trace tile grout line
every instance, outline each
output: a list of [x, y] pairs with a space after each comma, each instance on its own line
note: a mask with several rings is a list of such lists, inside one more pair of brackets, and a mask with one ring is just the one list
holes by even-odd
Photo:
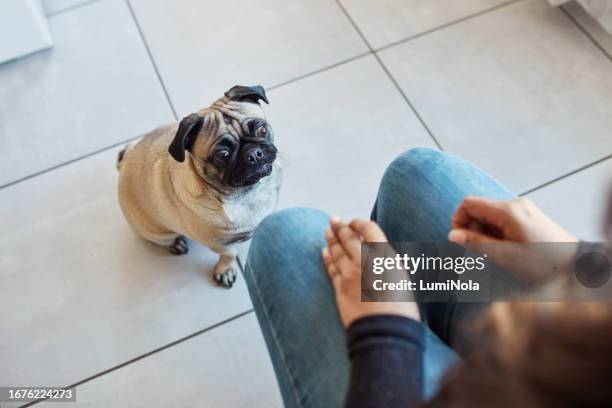
[[[372, 54], [377, 58], [377, 52], [382, 51], [434, 32], [493, 11], [498, 9], [518, 2], [523, 0], [512, 0], [507, 2], [482, 11], [434, 28], [419, 34], [402, 39], [370, 51], [355, 56], [294, 78], [271, 86], [269, 90], [280, 88], [284, 86], [303, 79], [356, 60]], [[45, 169], [12, 181], [0, 186], [0, 190], [43, 174], [92, 156], [122, 145], [136, 139], [142, 135], [139, 135], [97, 150]], [[54, 15], [85, 5], [97, 2], [102, 0], [91, 0], [91, 1], [65, 9], [53, 14]], [[339, 4], [342, 9], [344, 8]], [[178, 119], [177, 115], [174, 116]]]
[[[173, 341], [148, 352], [107, 369], [67, 386], [60, 388], [65, 389], [74, 388], [84, 384], [105, 375], [120, 369], [138, 361], [182, 343], [226, 324], [239, 319], [253, 312], [255, 310], [251, 308], [219, 322]], [[45, 401], [46, 398], [43, 399], [35, 400], [19, 407], [20, 408], [25, 408]]]
[[518, 196], [524, 196], [544, 188], [549, 186], [559, 181], [572, 176], [578, 173], [602, 163], [608, 160], [612, 159], [612, 154], [610, 154], [593, 162], [589, 163], [571, 171], [553, 179], [546, 182], [538, 186], [532, 188], [522, 193], [518, 194]]
[[405, 93], [401, 88], [396, 80], [391, 74], [380, 58], [357, 25], [341, 2], [340, 0], [336, 0], [336, 3], [355, 30], [361, 38], [388, 77], [402, 97], [431, 138], [440, 151], [445, 151], [431, 130], [418, 112]]
[[373, 53], [370, 51], [365, 52], [324, 67], [318, 69], [299, 76], [286, 81], [281, 82], [266, 88], [268, 90], [272, 90], [277, 89], [290, 84], [315, 75], [332, 69], [354, 61], [370, 55]]
[[[0, 190], [33, 178], [46, 173], [90, 157], [97, 154], [107, 151], [137, 139], [145, 134], [132, 137], [115, 143], [69, 160], [20, 178], [1, 185], [0, 186]], [[369, 51], [319, 69], [302, 75], [298, 77], [267, 87], [268, 90], [277, 89], [290, 84], [317, 74], [351, 62], [370, 55], [373, 54]], [[178, 118], [175, 113], [175, 117], [178, 122]], [[98, 2], [102, 0], [94, 0]]]
[[388, 76], [410, 108], [429, 135], [440, 151], [445, 151], [438, 139], [434, 136], [433, 132], [426, 123], [414, 106], [397, 81], [392, 75], [387, 67], [385, 66], [380, 57], [377, 53], [374, 53], [374, 56]]
[[[270, 91], [325, 71], [356, 60], [372, 54], [377, 58], [376, 52], [384, 50], [422, 36], [450, 26], [452, 25], [494, 10], [501, 7], [517, 2], [522, 0], [512, 0], [512, 1], [464, 18], [432, 29], [418, 35], [406, 38], [379, 48], [375, 50], [366, 52], [322, 68], [274, 85], [269, 87]], [[0, 190], [54, 170], [111, 149], [134, 140], [141, 136], [140, 135], [122, 141], [75, 158], [69, 160], [12, 181], [0, 186]], [[59, 14], [76, 8], [100, 1], [102, 0], [91, 0], [91, 1], [59, 11], [54, 14]], [[148, 53], [150, 51], [138, 24], [136, 24]], [[136, 19], [128, 0], [126, 1], [134, 19]], [[174, 116], [178, 121], [178, 117], [173, 109]], [[166, 91], [164, 86], [162, 81], [162, 88]], [[161, 83], [161, 78], [158, 73], [158, 77]], [[174, 105], [170, 103], [172, 110]], [[149, 55], [152, 60], [152, 54]], [[153, 64], [155, 69], [158, 68]], [[169, 96], [167, 96], [169, 101], [170, 102]]]
[[44, 174], [74, 163], [120, 146], [131, 142], [141, 137], [143, 135], [137, 135], [139, 136], [132, 137], [102, 148], [96, 150], [86, 154], [69, 160], [37, 172], [31, 174], [0, 186], [0, 190], [4, 189]]
[[439, 150], [444, 151], [444, 149], [441, 144], [438, 140], [434, 135], [432, 131], [418, 112], [403, 90], [401, 88], [396, 80], [392, 75], [388, 69], [384, 64], [377, 53], [374, 53], [374, 56], [380, 65], [396, 88], [410, 108], [418, 120], [424, 128]]
[[379, 47], [373, 50], [375, 52], [379, 52], [405, 43], [427, 35], [453, 26], [472, 19], [505, 7], [521, 1], [522, 0], [511, 0], [492, 7], [463, 17], [419, 33], [407, 37]]
[[156, 63], [151, 50], [147, 42], [142, 29], [131, 4], [129, 0], [125, 0], [125, 4], [126, 4], [128, 8], [138, 32], [142, 42], [148, 55], [157, 77], [164, 93], [166, 97], [167, 101], [175, 119], [178, 121], [178, 116], [175, 108], [172, 102], [168, 91], [162, 78], [159, 70]]
[[594, 45], [605, 55], [610, 62], [612, 62], [612, 56], [591, 34], [571, 13], [566, 10], [565, 6], [561, 6], [560, 9], [566, 16], [585, 36], [589, 38]]
[[100, 0], [89, 0], [66, 8], [58, 10], [54, 12], [48, 13], [46, 15], [47, 18], [62, 14], [82, 7], [90, 5], [97, 2], [102, 1]]

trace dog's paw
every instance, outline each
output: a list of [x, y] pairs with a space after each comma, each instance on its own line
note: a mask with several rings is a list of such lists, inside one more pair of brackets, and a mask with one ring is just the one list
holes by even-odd
[[187, 241], [185, 237], [184, 236], [180, 236], [175, 239], [175, 240], [172, 245], [171, 244], [168, 248], [169, 252], [170, 252], [175, 255], [182, 255], [188, 253], [189, 250]]
[[227, 267], [222, 273], [214, 273], [213, 278], [218, 285], [230, 288], [232, 287], [236, 280], [237, 275], [235, 267]]

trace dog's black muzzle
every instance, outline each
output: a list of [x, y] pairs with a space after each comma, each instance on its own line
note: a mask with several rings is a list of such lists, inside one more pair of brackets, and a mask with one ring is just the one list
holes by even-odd
[[236, 187], [252, 185], [256, 183], [262, 178], [271, 175], [273, 168], [273, 164], [277, 155], [277, 149], [272, 143], [266, 142], [261, 143], [248, 143], [242, 146], [237, 164], [232, 173], [232, 185]]

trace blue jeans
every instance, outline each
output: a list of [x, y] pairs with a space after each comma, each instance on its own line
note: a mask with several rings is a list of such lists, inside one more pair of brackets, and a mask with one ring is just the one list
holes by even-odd
[[[266, 218], [254, 233], [245, 269], [245, 277], [254, 306], [273, 364], [284, 402], [287, 407], [341, 407], [348, 386], [349, 368], [345, 335], [335, 304], [333, 291], [321, 260], [321, 250], [326, 244], [323, 234], [328, 225], [328, 215], [316, 209], [292, 208], [275, 213]], [[455, 156], [425, 148], [416, 148], [402, 154], [390, 164], [383, 177], [372, 216], [380, 225], [391, 242], [446, 242], [452, 215], [466, 194], [503, 199], [512, 197], [511, 193], [478, 168]], [[484, 305], [470, 305], [469, 311], [462, 309], [464, 304], [423, 303], [419, 305], [426, 325], [423, 380], [425, 385], [425, 395], [430, 396], [435, 392], [440, 378], [457, 357], [451, 347], [460, 347], [465, 339], [461, 330], [460, 317], [471, 315]]]

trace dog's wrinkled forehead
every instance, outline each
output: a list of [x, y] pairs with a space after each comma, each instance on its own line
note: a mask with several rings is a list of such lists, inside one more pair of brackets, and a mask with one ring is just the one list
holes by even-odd
[[244, 87], [236, 86], [228, 91], [224, 96], [216, 101], [209, 107], [198, 112], [204, 119], [204, 128], [202, 129], [206, 134], [219, 136], [225, 134], [229, 134], [240, 136], [248, 131], [248, 123], [249, 119], [265, 119], [265, 114], [258, 101], [263, 99], [267, 104], [268, 102], [262, 87]]

